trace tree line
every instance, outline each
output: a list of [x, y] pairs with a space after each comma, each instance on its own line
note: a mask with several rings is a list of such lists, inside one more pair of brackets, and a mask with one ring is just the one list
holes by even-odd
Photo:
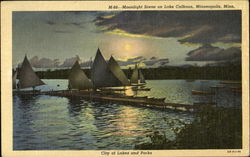
[[[151, 68], [147, 68], [141, 69], [142, 72], [146, 80], [150, 80], [171, 79], [197, 79], [218, 80], [241, 80], [241, 76], [242, 74], [240, 65], [229, 65], [227, 66], [208, 66], [200, 67], [196, 66], [182, 67], [170, 67], [172, 66], [167, 67]], [[36, 72], [41, 79], [67, 79], [70, 73], [70, 69], [62, 69], [52, 70], [48, 69], [47, 71], [38, 71]], [[123, 69], [124, 72], [127, 77], [130, 78], [133, 72], [133, 69], [129, 68], [130, 69]], [[91, 69], [82, 69], [88, 77], [89, 79], [90, 77]]]

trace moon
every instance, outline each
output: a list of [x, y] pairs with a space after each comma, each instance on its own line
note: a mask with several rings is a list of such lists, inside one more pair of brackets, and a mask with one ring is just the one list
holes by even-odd
[[148, 45], [150, 44], [145, 44], [145, 42], [139, 39], [135, 38], [131, 38], [129, 37], [123, 38], [115, 36], [114, 38], [102, 40], [105, 41], [101, 43], [101, 49], [103, 49], [104, 55], [109, 56], [110, 54], [114, 55], [114, 57], [121, 59], [125, 59], [129, 57], [145, 56], [145, 55], [148, 50]]
[[128, 43], [125, 43], [124, 48], [126, 51], [130, 51], [132, 49], [132, 45]]

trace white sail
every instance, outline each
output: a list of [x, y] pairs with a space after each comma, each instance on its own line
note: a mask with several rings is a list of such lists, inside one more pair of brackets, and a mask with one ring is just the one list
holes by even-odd
[[33, 70], [26, 56], [25, 57], [21, 67], [19, 75], [19, 88], [26, 88], [33, 87], [41, 85], [42, 85], [46, 84], [41, 80], [40, 79]]
[[111, 87], [122, 86], [122, 84], [114, 75], [109, 68], [108, 65], [102, 55], [99, 49], [98, 48], [93, 64], [92, 63], [91, 74], [91, 79], [93, 83], [94, 87], [94, 88], [105, 87]]
[[81, 90], [85, 89], [89, 89], [93, 88], [93, 84], [92, 83], [87, 77], [83, 71], [81, 69], [78, 61], [77, 60], [71, 69], [71, 71], [68, 79], [70, 88], [73, 89], [77, 89]]
[[140, 83], [146, 83], [145, 80], [144, 76], [141, 71], [140, 69], [139, 72]]
[[131, 84], [138, 84], [139, 75], [139, 71], [138, 70], [137, 65], [135, 65], [135, 69], [133, 71], [130, 81]]
[[12, 78], [12, 83], [13, 89], [16, 89], [16, 81], [17, 75], [17, 71], [18, 70], [14, 71]]
[[117, 79], [118, 77], [118, 79], [124, 86], [128, 86], [129, 84], [128, 78], [126, 76], [118, 64], [113, 57], [114, 56], [111, 56], [108, 63], [109, 68], [113, 74], [114, 74]]

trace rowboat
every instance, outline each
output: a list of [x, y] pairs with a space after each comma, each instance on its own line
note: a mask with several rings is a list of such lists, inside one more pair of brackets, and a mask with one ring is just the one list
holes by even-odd
[[218, 89], [222, 89], [226, 87], [224, 86], [212, 86], [209, 88]]
[[147, 101], [154, 102], [164, 102], [165, 100], [165, 98], [148, 98]]
[[240, 89], [233, 89], [230, 91], [237, 93], [242, 93], [242, 90]]
[[154, 101], [159, 102], [164, 102], [166, 98], [154, 98]]
[[150, 91], [152, 89], [148, 88], [132, 88], [133, 91]]
[[220, 81], [221, 84], [241, 84], [241, 82], [239, 81]]
[[192, 90], [192, 94], [195, 95], [214, 95], [215, 93], [216, 92], [202, 91]]
[[241, 90], [243, 88], [241, 87], [229, 87], [230, 89], [235, 90]]
[[99, 90], [104, 91], [125, 91], [127, 89], [123, 88], [118, 89], [112, 88], [102, 88]]
[[142, 96], [144, 97], [133, 97], [136, 99], [140, 100], [144, 100], [148, 98], [147, 96]]
[[197, 105], [216, 105], [218, 103], [216, 102], [195, 102], [192, 104]]

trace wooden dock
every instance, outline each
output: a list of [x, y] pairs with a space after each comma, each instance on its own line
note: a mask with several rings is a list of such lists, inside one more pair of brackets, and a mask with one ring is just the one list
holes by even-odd
[[109, 94], [104, 94], [101, 92], [95, 92], [97, 93], [86, 91], [75, 91], [63, 90], [61, 91], [56, 91], [36, 92], [32, 93], [32, 91], [28, 92], [18, 92], [15, 94], [28, 95], [44, 95], [57, 96], [74, 98], [75, 97], [82, 99], [89, 100], [104, 102], [113, 102], [123, 104], [128, 104], [134, 106], [152, 108], [164, 110], [162, 109], [169, 109], [183, 111], [194, 111], [195, 105], [184, 104], [172, 103], [167, 103], [163, 101], [158, 101], [151, 98], [143, 97], [145, 98], [140, 97], [124, 96], [118, 94], [116, 95]]

